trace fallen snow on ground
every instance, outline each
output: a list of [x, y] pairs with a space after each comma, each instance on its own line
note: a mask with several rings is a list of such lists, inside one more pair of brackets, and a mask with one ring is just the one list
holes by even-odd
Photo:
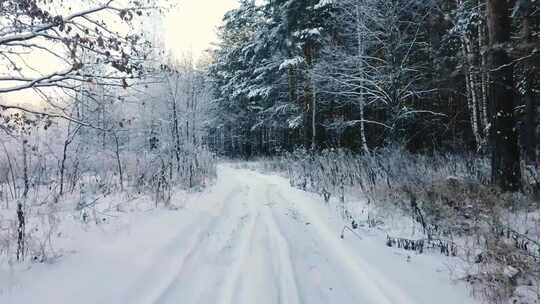
[[452, 283], [445, 262], [447, 258], [433, 254], [419, 255], [385, 247], [385, 233], [375, 230], [357, 230], [359, 237], [351, 234], [341, 240], [340, 233], [345, 225], [334, 210], [314, 195], [291, 188], [287, 179], [221, 165], [216, 185], [203, 193], [187, 195], [184, 202], [172, 202], [184, 207], [177, 210], [154, 210], [129, 213], [104, 228], [73, 231], [70, 246], [77, 251], [52, 264], [35, 264], [26, 270], [16, 266], [0, 270], [0, 303], [131, 303], [221, 303], [225, 304], [304, 303], [334, 303], [457, 304], [473, 303], [464, 285]]

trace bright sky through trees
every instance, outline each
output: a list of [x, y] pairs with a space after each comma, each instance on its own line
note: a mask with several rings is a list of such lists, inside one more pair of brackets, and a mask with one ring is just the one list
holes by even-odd
[[178, 6], [169, 14], [164, 23], [166, 30], [165, 37], [165, 44], [173, 53], [179, 57], [186, 51], [191, 51], [195, 57], [199, 56], [216, 41], [216, 28], [220, 25], [225, 12], [238, 6], [237, 0], [180, 0]]

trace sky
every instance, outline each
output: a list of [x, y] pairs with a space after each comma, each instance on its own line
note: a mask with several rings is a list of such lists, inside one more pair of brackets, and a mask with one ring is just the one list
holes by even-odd
[[165, 45], [172, 53], [179, 57], [186, 52], [192, 52], [195, 58], [199, 58], [202, 53], [211, 46], [211, 42], [217, 42], [216, 29], [221, 23], [223, 17], [226, 12], [238, 6], [238, 0], [178, 0], [178, 6], [170, 12], [164, 21], [165, 31]]

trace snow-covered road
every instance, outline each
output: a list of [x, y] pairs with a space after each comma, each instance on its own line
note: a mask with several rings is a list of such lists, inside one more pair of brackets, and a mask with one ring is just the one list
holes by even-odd
[[0, 274], [9, 285], [0, 295], [0, 303], [182, 303], [264, 304], [268, 303], [307, 304], [331, 303], [460, 304], [472, 303], [464, 286], [452, 284], [441, 257], [430, 254], [407, 257], [408, 253], [396, 251], [385, 246], [382, 232], [358, 231], [362, 239], [351, 236], [341, 240], [340, 234], [344, 224], [332, 208], [327, 206], [316, 196], [291, 188], [286, 179], [222, 165], [219, 169], [217, 184], [208, 191], [191, 197], [179, 211], [154, 211], [132, 216], [130, 223], [118, 227], [116, 233], [92, 231], [78, 237], [85, 239], [76, 253], [52, 265], [39, 265], [17, 274]]

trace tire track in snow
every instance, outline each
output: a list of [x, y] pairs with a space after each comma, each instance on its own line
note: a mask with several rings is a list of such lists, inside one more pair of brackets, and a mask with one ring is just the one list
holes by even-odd
[[251, 242], [255, 232], [257, 222], [259, 218], [259, 215], [256, 209], [249, 203], [250, 217], [251, 219], [248, 228], [244, 229], [240, 237], [240, 242], [233, 254], [235, 259], [229, 269], [227, 278], [222, 285], [219, 299], [221, 304], [235, 304], [234, 300], [239, 283], [242, 270], [242, 264], [247, 258], [249, 253]]
[[276, 255], [278, 256], [277, 267], [277, 272], [279, 276], [279, 289], [280, 299], [279, 303], [294, 304], [304, 303], [303, 302], [297, 288], [297, 281], [292, 261], [290, 257], [289, 248], [287, 242], [277, 226], [274, 219], [273, 212], [268, 206], [264, 213], [264, 218], [266, 226], [268, 230], [272, 251]]
[[349, 282], [354, 282], [358, 288], [356, 292], [361, 292], [360, 297], [365, 299], [368, 298], [370, 303], [399, 304], [415, 304], [409, 295], [396, 285], [391, 279], [387, 278], [375, 269], [372, 268], [367, 261], [363, 260], [359, 254], [355, 254], [349, 250], [341, 240], [337, 236], [338, 231], [331, 231], [327, 224], [316, 215], [309, 211], [307, 206], [299, 206], [302, 204], [295, 204], [285, 197], [277, 186], [274, 195], [286, 206], [295, 206], [305, 219], [309, 221], [311, 229], [316, 232], [313, 236], [321, 249], [324, 248], [331, 248], [334, 250], [326, 250], [321, 253], [327, 257], [329, 262], [339, 267], [343, 270], [343, 277]]
[[[209, 236], [211, 231], [215, 231], [221, 219], [229, 213], [233, 205], [229, 203], [246, 192], [239, 186], [229, 191], [225, 198], [219, 201], [216, 207], [220, 210], [217, 215], [208, 217], [199, 216], [192, 219], [190, 224], [181, 229], [173, 239], [155, 255], [154, 260], [157, 262], [141, 276], [136, 282], [130, 290], [127, 303], [162, 303], [166, 302], [167, 296], [175, 287], [176, 284], [182, 284], [185, 282], [178, 282], [185, 266], [193, 257], [197, 253], [201, 251], [201, 246]], [[150, 281], [153, 288], [149, 293], [147, 290]], [[193, 236], [186, 240], [186, 235]]]
[[[298, 304], [303, 303], [298, 292], [296, 279], [289, 253], [288, 245], [286, 241], [273, 218], [269, 193], [271, 186], [257, 176], [248, 173], [249, 180], [245, 182], [251, 184], [250, 201], [250, 212], [255, 215], [250, 226], [243, 236], [244, 240], [237, 249], [236, 261], [231, 268], [231, 277], [223, 287], [221, 304], [283, 303], [288, 304]], [[260, 292], [265, 292], [262, 297]]]
[[205, 229], [205, 232], [190, 255], [185, 258], [182, 266], [178, 271], [167, 287], [153, 303], [159, 304], [164, 303], [178, 303], [178, 299], [184, 299], [190, 303], [217, 303], [217, 294], [214, 292], [222, 282], [225, 275], [223, 270], [225, 262], [223, 256], [223, 251], [225, 247], [229, 246], [229, 241], [222, 242], [220, 235], [229, 234], [232, 240], [234, 234], [238, 234], [243, 231], [242, 218], [246, 217], [242, 211], [244, 210], [242, 202], [246, 202], [249, 186], [247, 189], [240, 192], [242, 196], [233, 195], [226, 197], [223, 201], [224, 208]]
[[[269, 252], [269, 248], [265, 248], [268, 243], [262, 240], [268, 235], [260, 230], [264, 228], [261, 224], [261, 211], [262, 203], [260, 200], [260, 184], [257, 178], [241, 181], [250, 185], [249, 199], [248, 207], [251, 218], [249, 226], [240, 237], [240, 241], [234, 252], [234, 260], [228, 271], [227, 279], [222, 286], [220, 294], [221, 304], [227, 304], [252, 303], [258, 299], [248, 300], [244, 299], [255, 296], [248, 291], [261, 290], [258, 288], [252, 286], [262, 280], [269, 280], [260, 275], [266, 273], [263, 269], [265, 268], [268, 257], [264, 258], [265, 252]], [[246, 284], [251, 285], [251, 287], [245, 287]], [[268, 289], [271, 286], [264, 286]]]
[[290, 258], [289, 246], [287, 241], [276, 223], [274, 216], [273, 206], [275, 203], [271, 198], [271, 190], [276, 186], [271, 184], [266, 187], [266, 199], [268, 203], [265, 208], [264, 213], [265, 224], [267, 225], [270, 235], [270, 239], [274, 248], [273, 252], [277, 252], [279, 261], [278, 266], [278, 272], [280, 276], [279, 282], [280, 290], [280, 303], [295, 304], [303, 303], [297, 285], [297, 280], [291, 257]]
[[[184, 263], [193, 253], [197, 248], [198, 244], [204, 233], [204, 230], [196, 224], [191, 224], [179, 231], [178, 235], [164, 248], [153, 258], [157, 262], [140, 277], [127, 294], [128, 301], [125, 303], [155, 303], [163, 292], [174, 280], [175, 275], [182, 268]], [[194, 236], [187, 240], [185, 238], [186, 234]], [[148, 292], [146, 287], [151, 285], [152, 291]], [[206, 223], [200, 223], [203, 225], [210, 223], [210, 220], [206, 220]]]

